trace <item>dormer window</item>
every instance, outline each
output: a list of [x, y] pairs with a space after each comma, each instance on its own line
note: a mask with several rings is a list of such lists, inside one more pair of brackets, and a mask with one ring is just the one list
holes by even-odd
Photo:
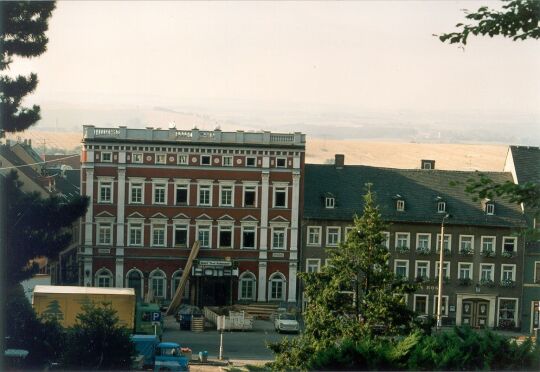
[[396, 203], [396, 210], [399, 211], [404, 211], [405, 207], [405, 201], [403, 200], [397, 200]]
[[445, 213], [446, 211], [446, 202], [442, 201], [439, 201], [437, 204], [437, 212], [440, 213]]
[[335, 206], [335, 198], [333, 197], [326, 197], [325, 200], [325, 208], [329, 209], [333, 209]]
[[488, 203], [486, 203], [486, 214], [489, 215], [494, 215], [495, 211], [495, 207], [494, 203], [490, 202]]

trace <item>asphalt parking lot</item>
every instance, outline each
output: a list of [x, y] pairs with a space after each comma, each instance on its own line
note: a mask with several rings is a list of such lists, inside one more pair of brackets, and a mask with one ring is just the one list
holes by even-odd
[[[251, 331], [238, 331], [224, 332], [223, 337], [224, 353], [224, 357], [233, 360], [242, 360], [265, 361], [273, 360], [273, 353], [267, 348], [267, 344], [276, 342], [285, 337], [290, 338], [298, 336], [294, 334], [278, 334], [274, 329], [273, 322], [266, 320], [254, 320], [254, 329]], [[171, 316], [164, 318], [164, 326], [163, 341], [170, 341], [179, 343], [183, 347], [188, 347], [193, 350], [193, 355], [197, 355], [201, 351], [207, 351], [210, 359], [217, 359], [219, 355], [220, 334], [215, 328], [211, 329], [207, 328], [204, 332], [197, 333], [192, 331], [180, 330], [179, 323]]]

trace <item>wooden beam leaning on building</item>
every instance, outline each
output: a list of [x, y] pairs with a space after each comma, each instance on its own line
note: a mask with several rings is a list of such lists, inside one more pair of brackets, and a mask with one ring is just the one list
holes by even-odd
[[197, 239], [194, 243], [185, 267], [183, 271], [181, 279], [178, 287], [167, 310], [166, 315], [172, 315], [176, 310], [180, 306], [185, 287], [190, 274], [193, 263], [199, 252], [200, 244]]

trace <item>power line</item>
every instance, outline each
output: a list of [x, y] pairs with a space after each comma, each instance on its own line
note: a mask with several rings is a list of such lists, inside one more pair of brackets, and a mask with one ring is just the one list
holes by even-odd
[[38, 162], [34, 163], [27, 164], [15, 166], [4, 167], [0, 168], [0, 170], [13, 169], [25, 167], [35, 165], [40, 165], [46, 163], [54, 162], [67, 159], [76, 157], [80, 157], [80, 155], [78, 154], [76, 155], [72, 155], [64, 157], [51, 160]]

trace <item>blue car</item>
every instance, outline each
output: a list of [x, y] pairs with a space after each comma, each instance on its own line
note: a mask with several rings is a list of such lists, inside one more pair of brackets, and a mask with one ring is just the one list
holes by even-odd
[[156, 346], [155, 353], [154, 371], [189, 371], [189, 360], [184, 356], [181, 353], [180, 345], [176, 343], [172, 342], [161, 342]]

